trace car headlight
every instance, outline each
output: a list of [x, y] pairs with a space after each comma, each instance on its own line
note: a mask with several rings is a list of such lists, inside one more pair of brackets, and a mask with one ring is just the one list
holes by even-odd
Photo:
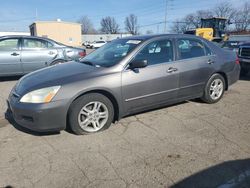
[[50, 102], [57, 93], [59, 91], [60, 87], [61, 86], [52, 86], [54, 87], [49, 87], [36, 90], [30, 92], [26, 94], [21, 98], [20, 102], [25, 103], [46, 103]]

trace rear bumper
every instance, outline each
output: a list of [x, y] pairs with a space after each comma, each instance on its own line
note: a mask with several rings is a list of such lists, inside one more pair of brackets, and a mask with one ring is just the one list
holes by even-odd
[[64, 100], [52, 102], [44, 104], [37, 104], [21, 103], [12, 96], [13, 97], [9, 97], [8, 101], [7, 101], [9, 109], [10, 110], [13, 117], [17, 124], [28, 129], [39, 132], [59, 131], [66, 128], [67, 107], [66, 103], [67, 104]]

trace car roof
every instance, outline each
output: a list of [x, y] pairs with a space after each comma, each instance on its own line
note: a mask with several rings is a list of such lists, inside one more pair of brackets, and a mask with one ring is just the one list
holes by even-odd
[[23, 35], [7, 35], [5, 36], [1, 36], [0, 39], [11, 38], [25, 38], [36, 39], [40, 39], [44, 40], [53, 41], [53, 40], [48, 38], [35, 36]]
[[201, 38], [194, 35], [186, 34], [154, 34], [150, 35], [136, 35], [122, 38], [122, 39], [133, 40], [142, 40], [144, 41], [149, 40], [155, 38], [163, 37], [176, 38], [194, 38], [201, 39]]

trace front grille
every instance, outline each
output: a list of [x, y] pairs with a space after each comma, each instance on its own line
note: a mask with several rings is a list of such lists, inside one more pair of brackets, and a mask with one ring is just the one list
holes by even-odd
[[250, 48], [246, 47], [242, 47], [240, 50], [240, 56], [245, 57], [250, 57]]

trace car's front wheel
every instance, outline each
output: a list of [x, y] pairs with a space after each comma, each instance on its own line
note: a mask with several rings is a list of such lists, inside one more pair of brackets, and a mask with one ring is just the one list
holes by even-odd
[[215, 74], [211, 76], [211, 77], [208, 81], [206, 85], [202, 99], [204, 102], [209, 103], [215, 103], [219, 101], [222, 97], [224, 93], [225, 89], [225, 80], [223, 76], [219, 74]]
[[97, 93], [91, 93], [82, 96], [75, 100], [72, 104], [69, 110], [69, 124], [73, 132], [80, 135], [81, 134], [85, 134], [98, 132], [107, 129], [111, 124], [113, 120], [114, 116], [114, 109], [111, 101], [105, 96], [101, 94]]

